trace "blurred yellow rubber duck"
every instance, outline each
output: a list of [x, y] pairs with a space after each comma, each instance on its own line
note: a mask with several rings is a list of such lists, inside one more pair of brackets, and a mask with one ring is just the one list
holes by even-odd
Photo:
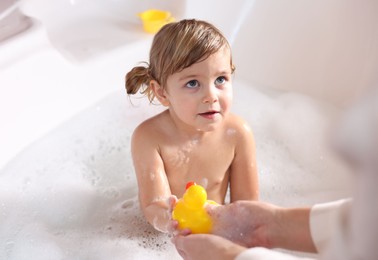
[[159, 31], [163, 26], [176, 20], [172, 17], [170, 12], [166, 11], [158, 10], [154, 9], [150, 9], [138, 14], [143, 23], [143, 27], [145, 32], [151, 33], [155, 33]]
[[186, 186], [186, 191], [183, 196], [176, 204], [172, 213], [172, 218], [178, 221], [178, 229], [190, 229], [193, 234], [206, 233], [211, 233], [213, 223], [211, 218], [208, 214], [205, 209], [205, 205], [209, 203], [212, 204], [218, 204], [211, 200], [207, 200], [207, 193], [205, 189], [201, 186], [193, 182], [189, 182]]

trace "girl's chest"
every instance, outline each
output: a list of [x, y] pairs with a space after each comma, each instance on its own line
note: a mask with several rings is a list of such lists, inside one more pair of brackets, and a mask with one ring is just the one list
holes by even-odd
[[161, 150], [161, 155], [163, 160], [166, 173], [169, 178], [175, 178], [178, 176], [185, 179], [192, 179], [209, 178], [209, 176], [217, 178], [222, 178], [228, 171], [233, 160], [235, 152], [234, 146], [228, 142], [219, 140], [217, 143], [196, 143], [190, 142], [177, 146], [172, 146]]

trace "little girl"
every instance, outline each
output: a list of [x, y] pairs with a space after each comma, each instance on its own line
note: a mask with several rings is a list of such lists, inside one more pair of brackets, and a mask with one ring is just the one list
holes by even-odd
[[131, 148], [139, 189], [139, 197], [141, 208], [147, 220], [158, 230], [165, 232], [172, 232], [178, 224], [172, 221], [170, 211], [172, 207], [168, 201], [173, 196], [182, 197], [187, 182], [194, 181], [200, 184], [206, 183], [208, 198], [224, 205], [228, 184], [230, 188], [230, 200], [258, 200], [258, 182], [255, 153], [255, 145], [252, 132], [244, 120], [230, 112], [232, 100], [232, 75], [234, 71], [229, 43], [218, 29], [205, 21], [191, 20], [184, 20], [166, 25], [154, 36], [148, 65], [134, 67], [126, 76], [126, 88], [128, 94], [134, 94], [140, 91], [146, 95], [151, 102], [156, 98], [167, 110], [141, 123], [135, 130], [132, 137]]

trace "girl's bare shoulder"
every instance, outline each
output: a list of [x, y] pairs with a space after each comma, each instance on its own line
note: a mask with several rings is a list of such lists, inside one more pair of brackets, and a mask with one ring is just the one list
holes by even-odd
[[226, 125], [225, 123], [227, 129], [225, 129], [230, 131], [234, 130], [242, 133], [245, 132], [250, 132], [252, 131], [247, 121], [245, 120], [241, 117], [235, 114], [231, 113], [230, 113], [226, 121]]
[[133, 133], [133, 137], [141, 137], [152, 140], [156, 138], [156, 137], [160, 135], [164, 135], [166, 130], [165, 130], [168, 123], [169, 123], [168, 116], [168, 111], [164, 111], [152, 117], [147, 119], [141, 123], [137, 126]]
[[225, 128], [223, 133], [226, 139], [236, 144], [239, 144], [252, 141], [254, 138], [252, 130], [248, 122], [241, 117], [235, 114], [229, 114], [229, 115], [225, 123]]

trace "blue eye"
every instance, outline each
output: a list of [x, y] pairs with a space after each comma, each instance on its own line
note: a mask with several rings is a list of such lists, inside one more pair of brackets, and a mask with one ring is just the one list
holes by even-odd
[[216, 86], [217, 85], [221, 85], [225, 83], [226, 79], [224, 76], [222, 76], [218, 77], [215, 81]]
[[199, 82], [196, 80], [192, 80], [188, 82], [188, 84], [187, 82], [185, 86], [188, 88], [195, 88], [199, 86]]

